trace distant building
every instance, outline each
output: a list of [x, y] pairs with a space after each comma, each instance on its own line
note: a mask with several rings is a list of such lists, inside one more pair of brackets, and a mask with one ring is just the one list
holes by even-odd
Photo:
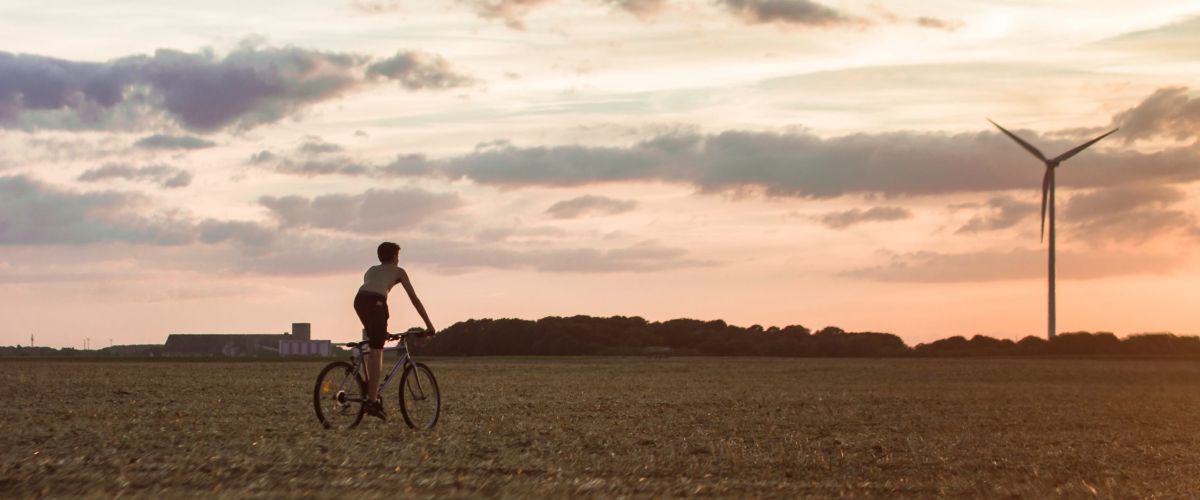
[[169, 334], [161, 354], [168, 357], [245, 357], [268, 356], [330, 356], [332, 349], [331, 340], [311, 340], [311, 325], [307, 323], [293, 323], [291, 333], [275, 334]]

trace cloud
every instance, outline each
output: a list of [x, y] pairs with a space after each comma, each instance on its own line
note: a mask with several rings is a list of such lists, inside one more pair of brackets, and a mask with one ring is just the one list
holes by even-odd
[[349, 3], [353, 9], [365, 14], [384, 14], [396, 12], [402, 9], [398, 0], [353, 0]]
[[[824, 138], [805, 132], [784, 133], [729, 131], [713, 135], [688, 133], [660, 135], [626, 147], [569, 145], [522, 147], [506, 144], [443, 159], [431, 159], [411, 153], [388, 164], [369, 169], [370, 175], [397, 176], [438, 176], [509, 188], [527, 186], [580, 186], [598, 183], [654, 181], [693, 185], [702, 192], [755, 192], [782, 197], [829, 198], [852, 194], [908, 196], [1039, 188], [1043, 168], [1005, 137], [993, 132], [947, 134], [941, 133], [897, 132]], [[1145, 182], [1176, 183], [1200, 179], [1200, 144], [1146, 153], [1133, 150], [1116, 150], [1099, 146], [1082, 153], [1056, 179], [1061, 187], [1092, 188]], [[1042, 137], [1027, 131], [1020, 132], [1051, 154], [1076, 146], [1073, 141]]]
[[392, 57], [374, 63], [367, 67], [367, 76], [395, 80], [408, 90], [437, 90], [468, 86], [475, 83], [473, 79], [452, 70], [447, 60], [435, 54], [409, 51], [398, 53]]
[[661, 13], [666, 7], [666, 0], [606, 0], [606, 3], [632, 14], [644, 20], [652, 18]]
[[1148, 30], [1127, 33], [1094, 43], [1095, 48], [1112, 49], [1137, 53], [1140, 58], [1150, 57], [1159, 58], [1183, 59], [1189, 62], [1200, 56], [1200, 16], [1194, 16]]
[[1061, 218], [1066, 224], [1071, 238], [1097, 243], [1110, 242], [1139, 244], [1161, 235], [1177, 232], [1194, 233], [1198, 226], [1194, 215], [1174, 207], [1188, 198], [1182, 190], [1165, 186], [1145, 185], [1134, 185], [1092, 191], [1075, 195], [1070, 198], [1061, 211]]
[[[370, 191], [357, 196], [329, 195], [312, 199], [291, 196], [264, 199], [264, 203], [281, 222], [279, 226], [259, 222], [194, 218], [181, 212], [152, 210], [144, 197], [112, 191], [79, 193], [56, 188], [23, 176], [0, 177], [0, 245], [57, 245], [80, 246], [107, 243], [183, 247], [194, 245], [226, 245], [227, 269], [215, 262], [213, 271], [264, 274], [323, 274], [360, 270], [372, 260], [378, 239], [351, 234], [332, 234], [304, 229], [394, 229], [412, 225], [422, 218], [422, 209], [428, 217], [439, 211], [427, 207], [457, 204], [458, 197], [414, 190]], [[481, 269], [519, 269], [559, 273], [648, 272], [719, 264], [690, 257], [686, 250], [649, 241], [609, 248], [508, 244], [502, 240], [486, 241], [448, 238], [420, 239], [401, 234], [390, 237], [403, 245], [402, 259], [442, 272], [455, 273]]]
[[956, 31], [965, 26], [964, 22], [960, 20], [947, 19], [925, 16], [915, 18], [914, 23], [918, 26], [926, 28], [935, 29], [946, 31]]
[[316, 136], [307, 136], [297, 149], [300, 153], [310, 155], [316, 155], [340, 152], [345, 149], [338, 144], [327, 142]]
[[179, 136], [160, 134], [155, 134], [143, 138], [134, 143], [134, 147], [153, 150], [189, 150], [209, 148], [215, 146], [215, 142], [203, 139], [198, 137], [185, 135]]
[[646, 242], [626, 247], [606, 250], [589, 248], [577, 249], [563, 249], [535, 252], [526, 255], [535, 259], [529, 265], [540, 271], [553, 272], [610, 272], [619, 271], [648, 272], [679, 268], [716, 265], [715, 263], [687, 258], [687, 252], [683, 249], [663, 246], [652, 242]]
[[24, 176], [0, 177], [0, 245], [65, 245], [78, 246], [103, 243], [121, 243], [162, 246], [181, 246], [197, 242], [212, 243], [230, 242], [246, 246], [260, 246], [274, 241], [277, 228], [252, 222], [209, 219], [197, 220], [186, 213], [168, 210], [150, 210], [149, 200], [140, 195], [111, 191], [89, 192], [80, 193], [57, 188]]
[[110, 163], [97, 168], [87, 170], [78, 176], [77, 180], [84, 182], [95, 182], [113, 178], [134, 181], [140, 181], [153, 182], [167, 189], [187, 187], [194, 178], [190, 172], [176, 167], [165, 165], [149, 165], [141, 167], [135, 167], [125, 164]]
[[[470, 7], [480, 16], [487, 19], [494, 19], [502, 21], [512, 29], [525, 30], [524, 18], [533, 10], [552, 4], [558, 0], [459, 0], [459, 2]], [[629, 13], [643, 19], [648, 19], [658, 14], [665, 8], [666, 0], [593, 0], [594, 3], [604, 4]]]
[[391, 190], [372, 189], [358, 195], [330, 194], [310, 198], [292, 195], [281, 197], [263, 196], [259, 201], [283, 227], [312, 227], [348, 231], [379, 232], [412, 227], [438, 214], [461, 206], [462, 202], [457, 195], [450, 193], [435, 193], [416, 188]]
[[504, 21], [511, 28], [521, 30], [525, 29], [524, 19], [529, 12], [543, 5], [547, 5], [555, 0], [460, 0], [460, 2], [471, 7], [479, 16], [488, 19], [496, 19]]
[[252, 165], [273, 167], [279, 173], [309, 177], [321, 175], [339, 175], [358, 176], [370, 174], [372, 167], [357, 161], [344, 154], [345, 148], [338, 144], [327, 142], [317, 136], [309, 136], [289, 154], [277, 154], [268, 150], [263, 150], [251, 155], [248, 163]]
[[1007, 229], [1014, 226], [1022, 220], [1032, 215], [1037, 215], [1040, 208], [1040, 204], [1023, 202], [1008, 196], [997, 196], [989, 199], [985, 206], [987, 212], [975, 215], [965, 224], [957, 230], [955, 234], [973, 234], [981, 232]]
[[[870, 23], [865, 19], [850, 15], [832, 7], [810, 0], [714, 0], [715, 4], [746, 24], [765, 24], [770, 23], [792, 26], [827, 27], [838, 25], [864, 25]], [[533, 11], [558, 2], [560, 0], [460, 0], [460, 3], [467, 5], [483, 18], [500, 20], [513, 29], [525, 30], [525, 17]], [[643, 20], [653, 19], [668, 9], [668, 0], [592, 0], [592, 3], [610, 6], [617, 10], [631, 14]], [[924, 17], [914, 21], [918, 25], [940, 29], [958, 29], [952, 22]]]
[[[607, 249], [585, 247], [547, 248], [514, 247], [494, 242], [464, 241], [444, 238], [428, 239], [398, 237], [392, 239], [401, 245], [400, 261], [402, 266], [413, 264], [442, 273], [453, 274], [487, 269], [524, 270], [552, 273], [586, 273], [649, 272], [696, 267], [715, 266], [717, 262], [690, 258], [685, 250], [649, 241]], [[355, 237], [329, 237], [309, 234], [290, 236], [286, 241], [278, 240], [267, 248], [242, 253], [234, 264], [237, 272], [263, 274], [322, 274], [361, 271], [374, 260], [374, 250], [380, 240]]]
[[497, 244], [467, 243], [439, 240], [435, 241], [416, 242], [405, 247], [410, 259], [446, 272], [460, 272], [483, 268], [512, 269], [525, 269], [543, 272], [603, 273], [610, 272], [651, 272], [674, 269], [717, 265], [716, 262], [690, 258], [684, 249], [666, 246], [652, 241], [646, 241], [627, 246], [604, 249], [587, 247], [581, 248], [523, 248], [517, 249]]
[[864, 211], [858, 208], [836, 212], [830, 212], [817, 217], [818, 222], [830, 228], [843, 229], [858, 224], [868, 222], [878, 222], [902, 220], [912, 218], [910, 210], [900, 207], [873, 207]]
[[307, 107], [342, 95], [374, 81], [397, 80], [408, 89], [415, 83], [441, 82], [440, 86], [425, 85], [419, 88], [442, 88], [465, 84], [469, 79], [451, 71], [443, 59], [429, 55], [414, 60], [408, 67], [395, 68], [387, 63], [395, 58], [377, 62], [392, 71], [377, 70], [368, 56], [316, 51], [293, 47], [271, 48], [245, 43], [222, 57], [209, 50], [192, 53], [161, 48], [151, 56], [130, 56], [101, 63], [72, 61], [36, 55], [0, 53], [0, 125], [34, 128], [104, 127], [124, 114], [133, 122], [160, 114], [192, 131], [209, 132], [228, 127], [246, 129], [294, 116]]
[[54, 163], [66, 161], [91, 160], [96, 160], [115, 155], [125, 153], [127, 148], [124, 143], [111, 137], [93, 141], [88, 139], [76, 138], [44, 137], [32, 136], [24, 142], [24, 149], [27, 153], [26, 161], [41, 161]]
[[[921, 283], [990, 282], [994, 281], [1045, 278], [1047, 254], [1045, 250], [1015, 249], [1010, 251], [982, 251], [952, 254], [924, 251], [891, 256], [891, 262], [885, 265], [862, 268], [840, 273], [844, 276], [882, 282]], [[1094, 251], [1081, 253], [1058, 251], [1058, 279], [1083, 280], [1138, 274], [1166, 274], [1180, 264], [1179, 257], [1139, 253], [1105, 252]]]
[[234, 242], [253, 247], [259, 247], [270, 244], [276, 241], [278, 237], [278, 231], [274, 228], [253, 222], [210, 219], [205, 219], [196, 226], [200, 240], [206, 243]]
[[570, 219], [590, 215], [613, 215], [631, 211], [637, 206], [637, 202], [632, 200], [620, 200], [602, 196], [590, 195], [586, 195], [557, 202], [547, 209], [546, 213], [555, 218], [564, 219]]
[[1120, 136], [1127, 144], [1142, 139], [1150, 139], [1160, 137], [1181, 140], [1200, 140], [1200, 98], [1190, 98], [1187, 87], [1170, 87], [1159, 89], [1137, 105], [1116, 115], [1113, 119], [1113, 126], [1121, 128]]
[[161, 213], [149, 218], [138, 213], [146, 199], [135, 195], [111, 191], [79, 193], [57, 189], [24, 176], [0, 177], [0, 245], [80, 245], [104, 242], [120, 242], [162, 245], [177, 245], [192, 241], [191, 223], [176, 214]]
[[776, 23], [792, 25], [819, 26], [829, 26], [843, 24], [859, 23], [863, 21], [825, 5], [808, 0], [717, 0], [726, 9], [748, 23]]

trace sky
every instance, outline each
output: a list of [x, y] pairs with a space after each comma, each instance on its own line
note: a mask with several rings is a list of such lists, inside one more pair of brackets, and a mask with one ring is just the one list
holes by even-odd
[[[162, 342], [169, 333], [270, 333], [309, 321], [315, 338], [350, 340], [360, 336], [351, 301], [380, 241], [399, 242], [401, 260], [438, 329], [464, 319], [588, 314], [724, 320], [737, 324], [894, 332], [911, 345], [953, 335], [1011, 338], [1046, 334], [1046, 244], [1040, 241], [1041, 163], [989, 124], [989, 117], [1053, 156], [1116, 127], [1118, 131], [1057, 169], [1058, 330], [1200, 335], [1194, 289], [1200, 277], [1200, 88], [1200, 10], [1193, 1], [1083, 1], [569, 0], [293, 1], [288, 3], [107, 1], [0, 2], [0, 345], [100, 346]], [[391, 299], [393, 330], [422, 324], [401, 293]]]

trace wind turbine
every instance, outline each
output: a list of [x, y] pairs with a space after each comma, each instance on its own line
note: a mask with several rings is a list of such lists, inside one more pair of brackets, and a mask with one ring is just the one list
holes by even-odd
[[1061, 163], [1079, 153], [1104, 138], [1114, 133], [1120, 129], [1114, 129], [1074, 148], [1052, 159], [1047, 159], [1040, 150], [1030, 144], [993, 121], [988, 119], [997, 128], [1043, 162], [1046, 168], [1043, 180], [1041, 212], [1042, 224], [1042, 241], [1045, 241], [1047, 210], [1049, 214], [1049, 254], [1048, 277], [1048, 338], [1053, 339], [1056, 334], [1055, 272], [1055, 212], [1054, 208], [1055, 180], [1055, 168], [1059, 167]]

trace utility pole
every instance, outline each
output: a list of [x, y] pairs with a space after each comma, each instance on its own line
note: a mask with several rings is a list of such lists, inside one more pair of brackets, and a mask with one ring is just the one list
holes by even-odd
[[89, 337], [85, 337], [85, 341], [84, 350], [88, 350], [89, 348], [90, 339]]

